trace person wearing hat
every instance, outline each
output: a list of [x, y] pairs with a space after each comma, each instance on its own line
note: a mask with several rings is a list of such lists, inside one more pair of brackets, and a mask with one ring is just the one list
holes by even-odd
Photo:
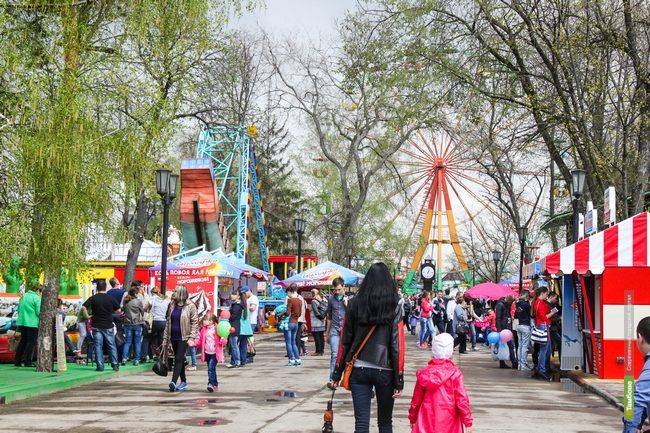
[[453, 355], [454, 345], [454, 339], [449, 333], [442, 333], [434, 337], [432, 341], [432, 358], [426, 367], [416, 373], [417, 380], [408, 415], [411, 426], [411, 433], [460, 433], [465, 432], [472, 433], [473, 417], [471, 411], [469, 398], [464, 383], [463, 374], [451, 359]]

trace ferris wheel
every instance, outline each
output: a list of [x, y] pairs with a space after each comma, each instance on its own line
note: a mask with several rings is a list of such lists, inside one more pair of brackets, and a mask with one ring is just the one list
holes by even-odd
[[[488, 213], [506, 227], [512, 224], [489, 198], [498, 188], [485, 173], [485, 169], [459, 134], [450, 130], [420, 131], [401, 149], [395, 164], [399, 173], [401, 187], [388, 196], [388, 201], [397, 214], [389, 221], [412, 220], [407, 236], [416, 247], [404, 288], [409, 288], [424, 257], [435, 258], [437, 267], [437, 288], [442, 288], [443, 253], [446, 246], [450, 246], [457, 261], [456, 269], [463, 272], [469, 269], [458, 232], [459, 227], [476, 230], [481, 241], [488, 245], [490, 239], [477, 217]], [[512, 173], [516, 176], [535, 176], [544, 175], [543, 170], [520, 170]], [[397, 206], [393, 198], [399, 195], [403, 197], [403, 205]], [[533, 201], [521, 196], [522, 203], [534, 205]], [[536, 219], [542, 211], [540, 207], [532, 217]]]

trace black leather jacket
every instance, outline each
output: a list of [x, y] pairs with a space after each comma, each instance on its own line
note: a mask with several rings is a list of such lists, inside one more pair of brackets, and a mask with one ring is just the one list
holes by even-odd
[[511, 318], [510, 313], [511, 308], [509, 303], [507, 303], [505, 299], [501, 298], [496, 305], [496, 322], [497, 332], [501, 332], [499, 331], [506, 329], [512, 330], [512, 322]]
[[[372, 363], [385, 368], [390, 368], [393, 372], [395, 389], [402, 390], [404, 385], [403, 375], [404, 365], [404, 341], [402, 303], [400, 302], [396, 308], [394, 320], [391, 324], [378, 325], [357, 359]], [[341, 336], [337, 362], [332, 380], [339, 381], [345, 368], [346, 363], [350, 361], [372, 327], [372, 325], [360, 324], [355, 316], [356, 309], [354, 303], [359, 298], [353, 298], [349, 304]]]

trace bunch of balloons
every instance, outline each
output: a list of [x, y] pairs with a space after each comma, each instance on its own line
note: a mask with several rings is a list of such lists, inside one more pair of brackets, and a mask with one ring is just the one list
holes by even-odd
[[513, 339], [513, 335], [511, 330], [505, 329], [499, 332], [493, 331], [488, 334], [487, 339], [490, 344], [496, 344], [500, 342], [507, 343]]
[[220, 312], [220, 318], [217, 327], [217, 334], [222, 338], [227, 338], [231, 334], [235, 332], [235, 328], [231, 326], [229, 322], [230, 317], [230, 313], [227, 309]]

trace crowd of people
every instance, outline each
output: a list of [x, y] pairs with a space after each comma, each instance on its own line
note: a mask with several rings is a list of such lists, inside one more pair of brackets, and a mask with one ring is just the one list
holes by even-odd
[[[452, 323], [446, 328], [447, 319], [442, 315], [446, 310], [434, 305], [443, 304], [443, 298], [433, 301], [425, 294], [421, 303], [415, 303], [407, 296], [401, 297], [389, 270], [384, 263], [374, 263], [368, 270], [357, 292], [347, 294], [343, 278], [334, 278], [328, 297], [318, 287], [311, 290], [312, 299], [309, 305], [299, 293], [297, 285], [287, 287], [286, 303], [275, 308], [275, 316], [283, 333], [289, 367], [299, 366], [306, 351], [300, 347], [301, 336], [305, 326], [305, 313], [308, 308], [315, 348], [312, 356], [323, 356], [326, 343], [330, 348], [330, 366], [327, 387], [334, 390], [341, 386], [351, 391], [355, 421], [355, 433], [369, 433], [372, 398], [376, 400], [379, 433], [391, 433], [394, 401], [401, 396], [404, 385], [405, 328], [415, 333], [410, 321], [413, 313], [418, 316], [422, 330], [418, 346], [422, 348], [431, 346], [433, 359], [417, 376], [416, 391], [411, 402], [409, 418], [414, 433], [472, 431], [473, 420], [461, 370], [451, 360], [454, 348], [454, 337], [449, 333], [458, 327]], [[459, 309], [458, 314], [450, 316], [453, 320], [465, 317]], [[463, 300], [458, 300], [459, 308], [466, 308]]]
[[[417, 347], [423, 349], [431, 348], [432, 340], [436, 334], [446, 332], [454, 338], [454, 343], [462, 354], [467, 352], [469, 343], [472, 351], [476, 351], [479, 343], [488, 346], [487, 336], [492, 332], [512, 331], [514, 339], [499, 344], [506, 344], [508, 350], [510, 365], [503, 359], [499, 360], [499, 367], [528, 371], [533, 370], [533, 377], [550, 380], [550, 359], [555, 352], [561, 349], [561, 311], [558, 294], [545, 287], [540, 287], [533, 291], [532, 298], [529, 290], [523, 290], [515, 303], [515, 295], [509, 295], [494, 301], [470, 298], [459, 292], [452, 296], [448, 290], [435, 292], [426, 291], [413, 296], [403, 295], [404, 308], [403, 323], [414, 336], [419, 323], [419, 330]], [[530, 353], [533, 366], [527, 361]], [[534, 332], [538, 334], [537, 338], [531, 339]]]

